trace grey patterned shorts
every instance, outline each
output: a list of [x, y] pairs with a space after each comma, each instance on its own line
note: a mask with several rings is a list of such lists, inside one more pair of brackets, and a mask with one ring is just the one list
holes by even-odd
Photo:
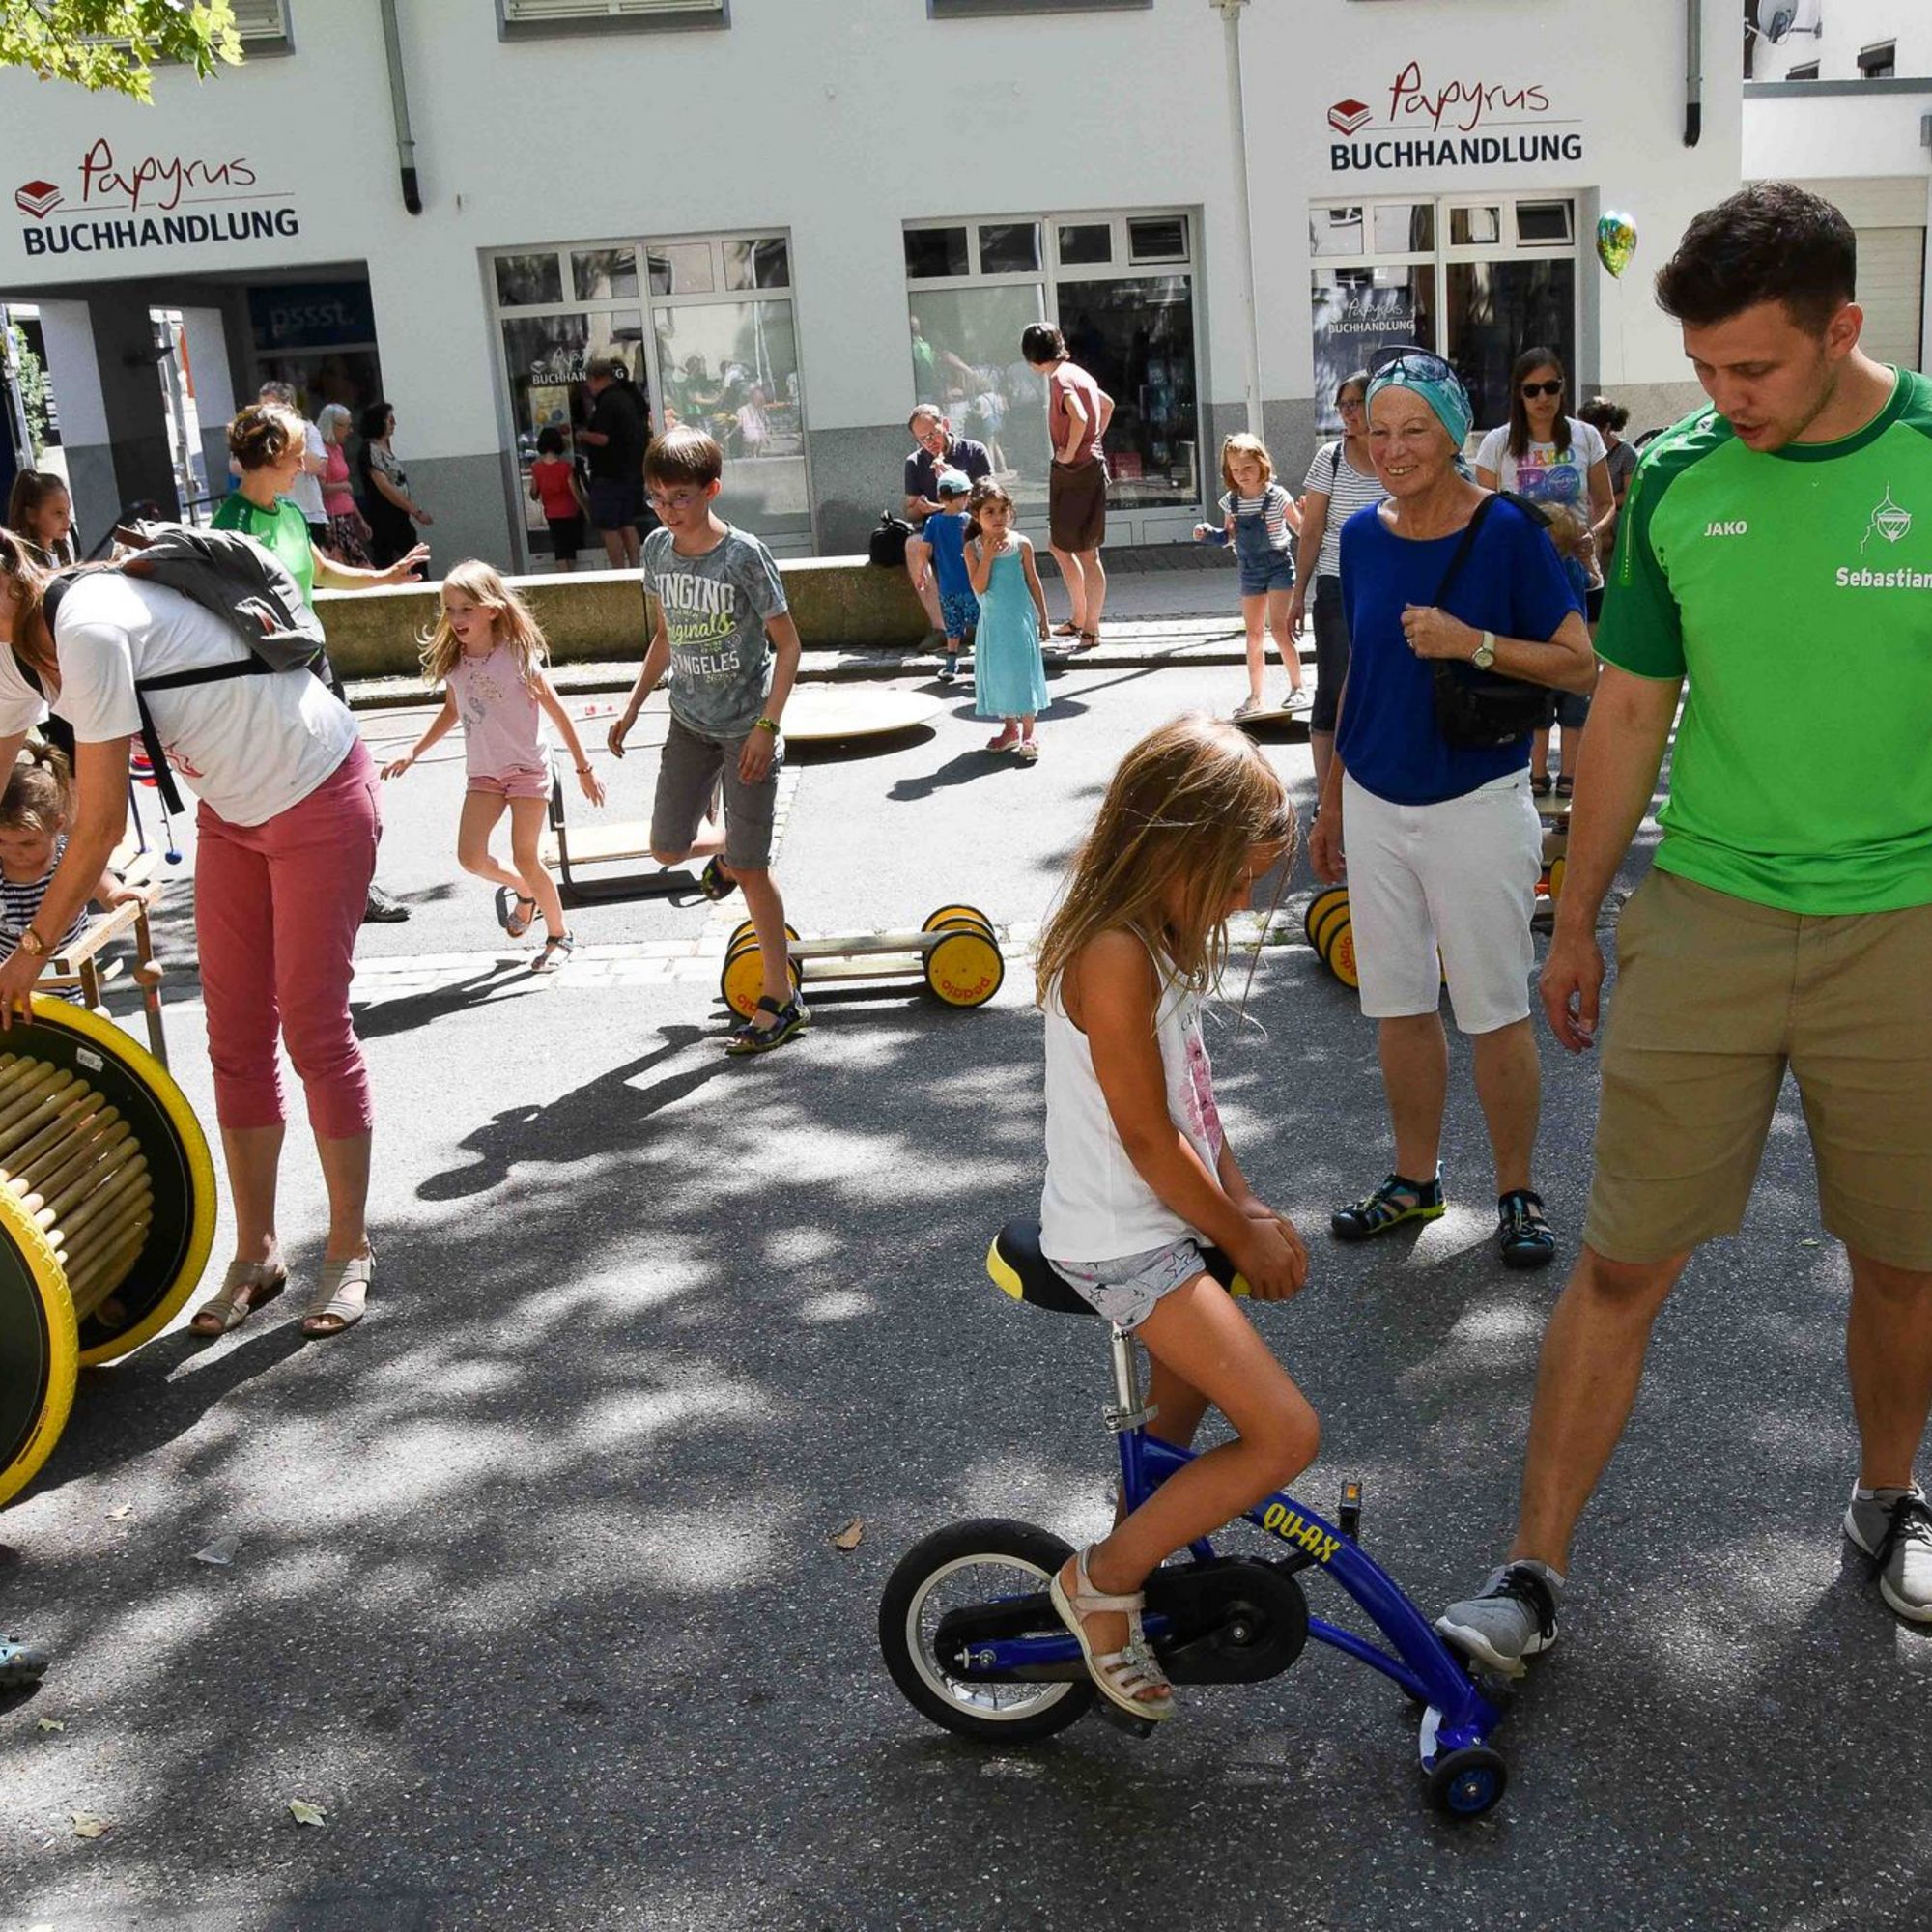
[[1189, 1237], [1161, 1247], [1106, 1261], [1080, 1264], [1050, 1261], [1055, 1272], [1092, 1305], [1098, 1314], [1122, 1329], [1132, 1330], [1144, 1322], [1161, 1298], [1208, 1269], [1198, 1243]]

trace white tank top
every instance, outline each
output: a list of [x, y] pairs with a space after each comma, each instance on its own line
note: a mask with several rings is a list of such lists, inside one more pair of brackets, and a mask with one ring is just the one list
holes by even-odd
[[[1135, 1168], [1115, 1126], [1094, 1067], [1088, 1038], [1065, 1015], [1057, 980], [1049, 989], [1045, 1010], [1046, 1176], [1041, 1204], [1041, 1249], [1047, 1257], [1065, 1263], [1091, 1264], [1155, 1249], [1198, 1234], [1161, 1201]], [[1210, 1065], [1200, 1030], [1200, 995], [1170, 987], [1160, 997], [1155, 1032], [1165, 1077], [1169, 1117], [1214, 1174], [1224, 1138], [1212, 1090]]]

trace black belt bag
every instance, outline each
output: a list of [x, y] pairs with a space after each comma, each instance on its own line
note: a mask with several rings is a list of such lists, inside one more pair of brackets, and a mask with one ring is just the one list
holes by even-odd
[[[1433, 660], [1435, 723], [1445, 742], [1458, 749], [1496, 749], [1514, 745], [1536, 730], [1548, 728], [1554, 720], [1555, 695], [1549, 688], [1458, 661]], [[1449, 564], [1435, 597], [1435, 606], [1448, 610], [1449, 595], [1470, 554], [1480, 527], [1495, 504], [1506, 497], [1513, 506], [1547, 530], [1548, 520], [1540, 509], [1512, 493], [1493, 493], [1477, 507]]]

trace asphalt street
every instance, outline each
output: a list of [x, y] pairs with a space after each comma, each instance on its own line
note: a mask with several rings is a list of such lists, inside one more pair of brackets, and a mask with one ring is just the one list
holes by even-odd
[[[1924, 1924], [1932, 1781], [1932, 1642], [1886, 1612], [1837, 1533], [1856, 1451], [1841, 1361], [1845, 1263], [1818, 1227], [1801, 1114], [1787, 1092], [1745, 1234], [1700, 1255], [1660, 1325], [1638, 1413], [1579, 1540], [1562, 1634], [1497, 1733], [1513, 1783], [1491, 1817], [1456, 1828], [1424, 1808], [1412, 1711], [1378, 1677], [1316, 1646], [1278, 1683], [1190, 1691], [1179, 1719], [1140, 1744], [1090, 1719], [1042, 1747], [988, 1751], [933, 1730], [892, 1688], [874, 1637], [879, 1590], [905, 1547], [954, 1518], [1009, 1515], [1083, 1541], [1110, 1510], [1103, 1333], [1006, 1301], [981, 1272], [989, 1235], [1036, 1206], [1042, 1163], [1038, 1022], [1023, 959], [987, 1009], [956, 1013], [904, 987], [825, 1000], [806, 1040], [750, 1065], [722, 1058], [714, 956], [737, 911], [658, 899], [577, 913], [585, 955], [547, 982], [497, 932], [488, 888], [453, 873], [460, 753], [390, 786], [381, 875], [415, 917], [366, 932], [357, 1005], [377, 1084], [376, 1286], [368, 1321], [342, 1340], [304, 1346], [293, 1319], [321, 1251], [320, 1178], [292, 1134], [283, 1203], [295, 1293], [221, 1344], [175, 1330], [83, 1382], [71, 1426], [37, 1483], [0, 1518], [0, 1628], [48, 1641], [57, 1659], [40, 1692], [0, 1703], [0, 1932], [418, 1932], [418, 1928], [960, 1928], [1180, 1921], [1206, 1927], [1900, 1928]], [[1315, 1260], [1306, 1293], [1258, 1319], [1324, 1420], [1321, 1459], [1297, 1487], [1320, 1509], [1361, 1477], [1365, 1544], [1430, 1612], [1478, 1581], [1507, 1537], [1540, 1331], [1561, 1277], [1509, 1275], [1492, 1259], [1484, 1137], [1459, 1042], [1444, 1163], [1454, 1210], [1420, 1236], [1345, 1251], [1325, 1236], [1327, 1209], [1378, 1179], [1389, 1157], [1372, 1032], [1288, 918], [1209, 1035], [1230, 1135], [1257, 1187], [1304, 1227]], [[779, 868], [793, 922], [809, 934], [916, 924], [940, 901], [971, 900], [1006, 926], [1038, 922], [1119, 753], [1157, 720], [1239, 696], [1236, 669], [1072, 669], [1056, 680], [1037, 768], [988, 758], [962, 690], [926, 730], [869, 753], [800, 753]], [[1596, 1073], [1546, 1041], [1541, 1181], [1568, 1253], [1582, 1214]], [[205, 1121], [213, 1114], [183, 888], [168, 918], [175, 1066]], [[612, 815], [645, 810], [656, 724], [612, 777]], [[1313, 782], [1305, 735], [1267, 741], [1305, 806]], [[364, 717], [379, 756], [421, 725], [420, 714]]]

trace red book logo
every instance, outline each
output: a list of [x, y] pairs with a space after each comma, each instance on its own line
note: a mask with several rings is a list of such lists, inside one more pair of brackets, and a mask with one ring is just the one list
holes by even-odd
[[1370, 106], [1357, 99], [1350, 99], [1332, 105], [1327, 114], [1328, 123], [1335, 130], [1346, 135], [1351, 135], [1370, 120], [1373, 112]]
[[18, 188], [14, 199], [19, 212], [43, 219], [63, 201], [62, 191], [55, 185], [43, 180], [35, 180]]

